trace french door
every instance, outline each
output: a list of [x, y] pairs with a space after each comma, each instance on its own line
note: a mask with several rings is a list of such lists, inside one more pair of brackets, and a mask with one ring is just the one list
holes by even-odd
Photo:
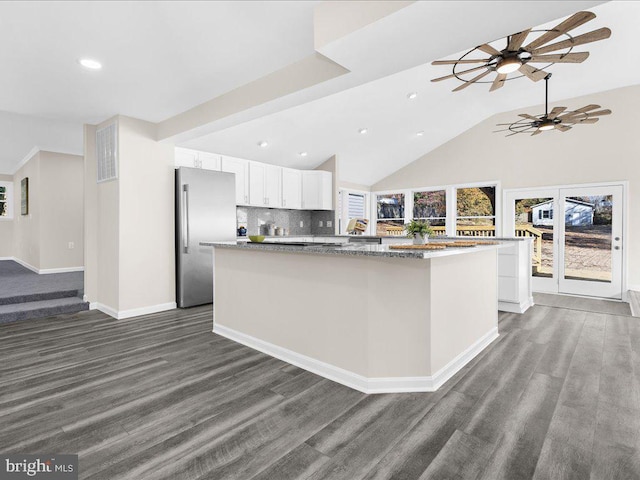
[[623, 185], [602, 185], [594, 186], [505, 191], [505, 235], [533, 237], [532, 268], [532, 286], [534, 291], [571, 294], [617, 299], [622, 299], [623, 257]]

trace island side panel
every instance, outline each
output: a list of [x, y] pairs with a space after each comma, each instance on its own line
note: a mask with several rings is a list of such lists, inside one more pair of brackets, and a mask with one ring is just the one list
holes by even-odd
[[[337, 367], [367, 378], [394, 376], [427, 376], [430, 369], [428, 321], [428, 260], [335, 255], [313, 255], [298, 253], [217, 248], [215, 252], [214, 311], [215, 324]], [[415, 298], [424, 306], [416, 315]]]
[[431, 270], [431, 322], [432, 334], [431, 349], [432, 375], [436, 374], [458, 356], [477, 343], [482, 339], [491, 340], [497, 336], [498, 320], [497, 269], [497, 250], [484, 250], [482, 251], [471, 251], [467, 254], [432, 259]]

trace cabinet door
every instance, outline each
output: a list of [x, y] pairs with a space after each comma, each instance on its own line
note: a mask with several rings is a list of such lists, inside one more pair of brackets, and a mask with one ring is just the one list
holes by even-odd
[[321, 176], [320, 194], [319, 203], [320, 201], [319, 209], [324, 210], [333, 210], [333, 201], [334, 197], [333, 192], [333, 175], [329, 172], [320, 172]]
[[194, 150], [187, 149], [176, 147], [175, 150], [175, 167], [188, 167], [193, 168], [197, 167], [198, 159], [198, 152]]
[[221, 159], [220, 155], [217, 155], [205, 152], [199, 152], [198, 155], [199, 163], [202, 169], [221, 171]]
[[321, 176], [316, 171], [302, 171], [302, 208], [306, 210], [313, 210], [320, 209]]
[[249, 205], [248, 190], [248, 161], [238, 158], [222, 156], [222, 160], [221, 165], [224, 172], [234, 173], [236, 177], [236, 205]]
[[263, 207], [267, 205], [265, 190], [265, 179], [266, 165], [261, 163], [251, 162], [249, 164], [249, 201], [250, 205]]
[[301, 209], [301, 172], [297, 170], [286, 168], [282, 168], [282, 207], [289, 209]]
[[282, 189], [281, 184], [282, 174], [281, 172], [282, 168], [280, 167], [269, 165], [264, 165], [265, 171], [265, 179], [264, 188], [267, 207], [278, 208], [282, 206]]

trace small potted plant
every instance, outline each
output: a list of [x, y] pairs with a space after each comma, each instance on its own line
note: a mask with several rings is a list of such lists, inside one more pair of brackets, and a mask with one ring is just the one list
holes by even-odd
[[433, 232], [428, 221], [420, 220], [413, 220], [404, 226], [407, 233], [407, 237], [413, 238], [413, 245], [421, 245], [425, 244], [428, 240], [428, 238]]

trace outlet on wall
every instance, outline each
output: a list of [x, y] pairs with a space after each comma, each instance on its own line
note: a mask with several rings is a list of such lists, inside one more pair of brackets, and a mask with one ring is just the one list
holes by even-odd
[[323, 227], [323, 222], [321, 219], [319, 222], [319, 227]]
[[74, 242], [68, 242], [68, 249], [74, 249], [74, 246], [75, 248]]
[[300, 226], [301, 228], [304, 227], [304, 221], [301, 220], [300, 222]]
[[327, 227], [330, 228], [332, 227], [332, 221], [330, 220], [328, 220], [326, 224]]

